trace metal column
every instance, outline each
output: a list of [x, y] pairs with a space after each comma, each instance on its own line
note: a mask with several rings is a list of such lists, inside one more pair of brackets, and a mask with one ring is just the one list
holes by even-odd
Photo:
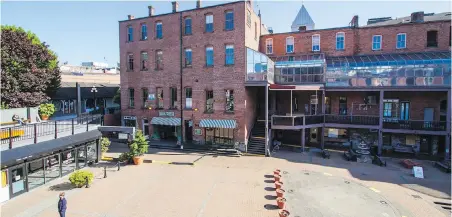
[[302, 145], [301, 143], [302, 147], [302, 152], [306, 151], [305, 150], [305, 129], [301, 129], [301, 133], [302, 131], [301, 136], [302, 136], [301, 141]]
[[384, 91], [382, 90], [380, 90], [379, 111], [379, 122], [378, 139], [378, 155], [381, 155], [382, 151], [383, 140], [382, 136], [383, 120], [383, 107], [384, 95]]
[[293, 96], [292, 95], [293, 91], [291, 89], [290, 91], [290, 116], [292, 116], [293, 104]]
[[266, 156], [271, 156], [269, 148], [269, 140], [268, 117], [268, 105], [269, 99], [268, 101], [269, 94], [269, 90], [268, 82], [265, 87], [265, 150]]
[[447, 93], [447, 107], [446, 122], [446, 126], [447, 134], [445, 142], [445, 157], [446, 159], [450, 159], [450, 155], [451, 137], [451, 98], [451, 90], [448, 90]]

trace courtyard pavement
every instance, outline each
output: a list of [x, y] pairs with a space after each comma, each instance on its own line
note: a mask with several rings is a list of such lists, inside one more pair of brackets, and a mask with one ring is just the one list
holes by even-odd
[[[286, 172], [283, 176], [284, 188], [292, 192], [286, 193], [287, 203], [286, 208], [295, 216], [383, 216], [387, 217], [398, 216], [414, 217], [437, 216], [450, 216], [450, 212], [433, 203], [442, 202], [450, 203], [450, 199], [440, 199], [406, 188], [403, 184], [418, 185], [430, 189], [425, 183], [450, 187], [450, 174], [435, 173], [434, 168], [425, 171], [427, 177], [422, 184], [409, 179], [409, 172], [396, 164], [389, 163], [388, 167], [378, 167], [374, 165], [348, 162], [340, 158], [339, 153], [332, 153], [332, 159], [325, 159], [305, 153], [281, 152], [276, 153], [273, 158], [255, 157], [233, 157], [185, 152], [150, 149], [150, 153], [145, 155], [145, 163], [138, 166], [126, 166], [117, 171], [113, 167], [108, 169], [107, 178], [103, 178], [103, 165], [109, 163], [102, 163], [96, 167], [87, 168], [95, 173], [96, 179], [90, 188], [72, 189], [68, 183], [68, 176], [56, 180], [4, 203], [1, 207], [1, 216], [39, 216], [48, 217], [59, 216], [56, 210], [58, 199], [58, 192], [66, 191], [68, 203], [67, 217], [129, 217], [133, 216], [196, 217], [237, 217], [241, 216], [270, 217], [278, 216], [277, 212], [274, 187], [271, 176], [274, 169], [278, 168]], [[433, 190], [450, 196], [450, 192], [442, 192], [443, 186]], [[107, 156], [116, 156], [120, 153], [107, 153]], [[193, 166], [184, 164], [196, 162]], [[182, 163], [176, 165], [169, 162]], [[400, 175], [406, 176], [404, 181]]]

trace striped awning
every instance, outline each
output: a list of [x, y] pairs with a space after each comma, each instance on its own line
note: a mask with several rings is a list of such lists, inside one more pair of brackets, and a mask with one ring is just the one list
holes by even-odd
[[170, 118], [158, 117], [154, 117], [153, 119], [152, 117], [151, 124], [154, 125], [159, 125], [176, 126], [180, 126], [181, 124], [180, 118]]
[[234, 120], [222, 120], [206, 119], [202, 119], [200, 122], [199, 126], [203, 128], [236, 128], [236, 121]]

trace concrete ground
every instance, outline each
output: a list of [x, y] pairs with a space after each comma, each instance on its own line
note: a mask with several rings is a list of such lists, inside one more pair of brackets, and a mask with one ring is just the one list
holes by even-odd
[[[348, 162], [340, 158], [339, 153], [333, 153], [332, 159], [325, 159], [305, 153], [277, 152], [273, 158], [255, 157], [232, 157], [173, 151], [168, 151], [151, 149], [150, 153], [146, 155], [144, 164], [137, 166], [126, 166], [117, 171], [113, 168], [109, 168], [107, 178], [103, 178], [102, 164], [90, 169], [97, 176], [90, 188], [72, 189], [67, 181], [67, 176], [49, 183], [30, 192], [12, 199], [1, 206], [1, 216], [42, 216], [48, 217], [59, 216], [56, 210], [58, 199], [58, 192], [66, 191], [68, 203], [67, 216], [94, 217], [158, 216], [173, 217], [233, 217], [246, 216], [273, 217], [278, 216], [277, 212], [274, 187], [271, 177], [273, 170], [277, 168], [287, 172], [283, 176], [284, 188], [292, 193], [286, 192], [287, 203], [286, 208], [295, 216], [404, 216], [408, 217], [443, 216], [450, 216], [450, 212], [433, 202], [441, 202], [450, 203], [450, 199], [436, 198], [403, 186], [403, 184], [419, 185], [425, 188], [431, 189], [427, 183], [441, 186], [431, 190], [450, 196], [450, 192], [441, 192], [451, 186], [449, 174], [436, 173], [432, 168], [425, 171], [426, 179], [419, 183], [409, 177], [409, 172], [396, 164], [391, 164], [386, 167], [378, 167], [374, 165]], [[168, 162], [191, 163], [195, 162], [194, 166], [185, 164], [173, 165]], [[107, 156], [116, 156], [120, 153], [107, 153]], [[406, 176], [404, 180], [399, 177]]]

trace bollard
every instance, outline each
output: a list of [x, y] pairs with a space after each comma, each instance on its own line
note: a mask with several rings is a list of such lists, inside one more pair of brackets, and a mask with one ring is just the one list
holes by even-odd
[[116, 170], [120, 171], [120, 162], [118, 162], [118, 169]]
[[107, 168], [108, 167], [104, 166], [104, 178], [107, 178]]
[[86, 188], [87, 188], [91, 187], [89, 185], [89, 181], [88, 177], [85, 177], [86, 183]]

